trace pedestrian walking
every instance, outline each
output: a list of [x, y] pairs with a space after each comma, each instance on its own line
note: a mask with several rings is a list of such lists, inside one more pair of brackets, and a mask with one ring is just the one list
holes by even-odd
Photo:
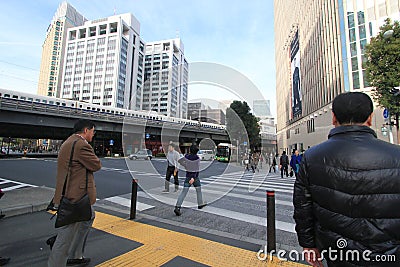
[[276, 158], [279, 157], [279, 154], [276, 154], [276, 157], [273, 157], [272, 160], [272, 164], [270, 166], [268, 174], [272, 172], [270, 171], [273, 170], [275, 174], [276, 172], [276, 167], [277, 165]]
[[285, 173], [287, 178], [289, 176], [288, 174], [288, 170], [289, 160], [287, 154], [286, 156], [286, 151], [283, 151], [281, 156], [280, 159], [280, 166], [281, 174], [281, 178], [283, 178], [283, 174]]
[[299, 151], [297, 150], [295, 150], [294, 153], [291, 158], [290, 162], [290, 166], [296, 177], [297, 177], [297, 173], [299, 172], [300, 164], [302, 157], [299, 153]]
[[[88, 120], [79, 120], [74, 126], [74, 133], [62, 145], [58, 155], [57, 164], [56, 189], [53, 199], [55, 206], [59, 205], [62, 195], [65, 179], [69, 179], [65, 187], [64, 197], [73, 202], [79, 201], [87, 192], [91, 205], [95, 204], [96, 198], [96, 188], [93, 173], [101, 169], [101, 163], [99, 159], [95, 154], [93, 149], [89, 142], [91, 142], [95, 133], [95, 127], [94, 123]], [[90, 220], [86, 221], [78, 222], [63, 226], [59, 228], [48, 260], [48, 267], [57, 267], [69, 265], [78, 265], [76, 264], [86, 265], [90, 263], [90, 258], [83, 257], [87, 237], [94, 220], [95, 214], [92, 206], [92, 216]], [[87, 191], [85, 185], [87, 180]], [[71, 165], [69, 164], [71, 158]]]
[[191, 145], [190, 149], [190, 153], [185, 155], [186, 156], [179, 160], [179, 163], [185, 167], [186, 171], [186, 176], [183, 189], [179, 196], [175, 207], [174, 212], [177, 216], [181, 216], [181, 206], [186, 196], [191, 185], [195, 187], [198, 205], [198, 209], [204, 208], [207, 204], [203, 201], [201, 189], [201, 185], [199, 177], [200, 159], [197, 154], [199, 150], [198, 145]]
[[245, 155], [244, 153], [243, 158], [243, 159], [245, 170], [249, 171], [249, 162], [250, 164], [249, 159], [249, 158], [246, 153]]
[[176, 146], [172, 143], [170, 143], [168, 147], [167, 160], [167, 167], [166, 174], [165, 187], [163, 191], [161, 192], [165, 193], [169, 193], [169, 187], [171, 175], [173, 175], [174, 179], [175, 188], [174, 192], [177, 192], [179, 189], [178, 168], [179, 153], [175, 150]]
[[[298, 175], [295, 182], [293, 195], [295, 227], [299, 243], [303, 248], [307, 261], [314, 266], [322, 266], [319, 256], [324, 255], [329, 266], [400, 266], [400, 215], [398, 211], [400, 204], [400, 147], [378, 139], [376, 133], [369, 127], [372, 125], [373, 103], [368, 95], [360, 92], [349, 92], [337, 96], [332, 102], [333, 122], [334, 127], [329, 133], [328, 140], [307, 150], [303, 157]], [[392, 262], [378, 262], [382, 259], [386, 259], [391, 256]]]

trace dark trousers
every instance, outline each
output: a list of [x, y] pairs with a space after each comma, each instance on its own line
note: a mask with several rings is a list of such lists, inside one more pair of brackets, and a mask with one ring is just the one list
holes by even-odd
[[281, 176], [283, 179], [283, 175], [285, 171], [286, 177], [290, 176], [288, 174], [288, 165], [282, 165], [281, 170]]
[[173, 175], [174, 177], [174, 183], [175, 185], [179, 185], [178, 174], [178, 170], [175, 175], [174, 174], [175, 166], [168, 166], [167, 168], [166, 175], [166, 179], [169, 183], [171, 175]]

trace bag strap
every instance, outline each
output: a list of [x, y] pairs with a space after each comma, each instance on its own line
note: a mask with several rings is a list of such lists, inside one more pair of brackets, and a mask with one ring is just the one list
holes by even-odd
[[[66, 185], [67, 181], [70, 171], [70, 169], [72, 165], [72, 161], [75, 145], [78, 140], [75, 140], [73, 143], [71, 151], [70, 156], [68, 167], [68, 169], [64, 183], [63, 188], [62, 195], [65, 195]], [[87, 186], [87, 177], [86, 179], [86, 188]]]

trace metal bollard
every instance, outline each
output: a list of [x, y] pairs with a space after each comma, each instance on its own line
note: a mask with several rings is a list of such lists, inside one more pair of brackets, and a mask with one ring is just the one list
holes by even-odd
[[137, 200], [138, 180], [136, 179], [132, 179], [132, 186], [131, 201], [130, 218], [131, 219], [135, 219], [136, 217], [136, 212]]
[[267, 193], [267, 251], [268, 253], [272, 251], [272, 250], [276, 251], [276, 238], [275, 217], [275, 191], [271, 190], [267, 190], [266, 195]]

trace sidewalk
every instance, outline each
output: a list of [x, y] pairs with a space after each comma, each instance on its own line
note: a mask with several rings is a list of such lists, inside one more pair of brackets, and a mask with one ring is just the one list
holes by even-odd
[[0, 214], [4, 214], [8, 217], [30, 213], [38, 211], [45, 210], [48, 205], [54, 194], [54, 189], [46, 187], [30, 187], [28, 188], [17, 189], [5, 192], [4, 196], [0, 200]]

